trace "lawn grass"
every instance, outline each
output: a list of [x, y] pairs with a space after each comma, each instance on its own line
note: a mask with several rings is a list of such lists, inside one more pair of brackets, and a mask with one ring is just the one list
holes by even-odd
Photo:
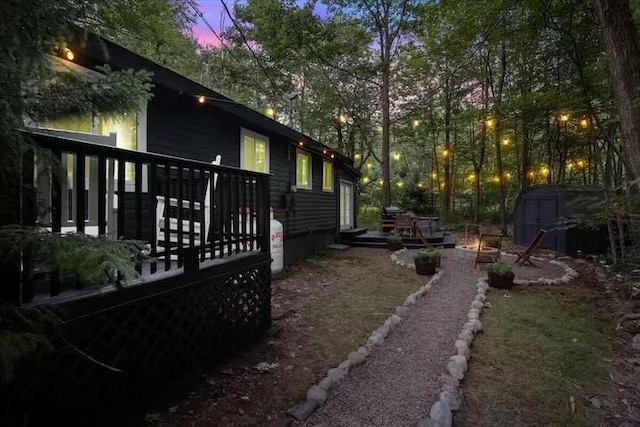
[[394, 313], [395, 307], [402, 304], [406, 297], [423, 285], [426, 280], [411, 270], [393, 265], [389, 259], [389, 252], [377, 250], [376, 252], [370, 252], [379, 262], [364, 261], [359, 258], [347, 258], [335, 257], [322, 261], [329, 274], [335, 274], [340, 277], [341, 285], [330, 299], [315, 300], [309, 307], [309, 320], [314, 326], [314, 332], [308, 336], [309, 344], [321, 348], [326, 357], [336, 360], [336, 355], [345, 357], [348, 352], [356, 350], [374, 329], [382, 325], [388, 316]]
[[[463, 387], [464, 405], [456, 419], [460, 425], [471, 426], [576, 426], [599, 425], [601, 421], [591, 407], [589, 399], [596, 390], [606, 387], [608, 376], [606, 359], [610, 357], [611, 349], [604, 332], [609, 326], [598, 311], [592, 299], [578, 288], [571, 290], [514, 292], [506, 299], [503, 292], [490, 293], [489, 301], [492, 307], [485, 310], [482, 319], [484, 330], [474, 343], [469, 373]], [[571, 407], [570, 399], [573, 395], [575, 403], [575, 413]]]

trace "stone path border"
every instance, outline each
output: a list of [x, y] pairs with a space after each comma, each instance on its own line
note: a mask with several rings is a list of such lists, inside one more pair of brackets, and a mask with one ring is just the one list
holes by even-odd
[[[471, 357], [470, 347], [475, 336], [482, 331], [482, 324], [479, 319], [485, 304], [486, 296], [490, 288], [485, 278], [479, 278], [476, 284], [477, 291], [468, 313], [468, 321], [464, 325], [455, 343], [456, 352], [449, 360], [446, 366], [445, 373], [441, 375], [442, 381], [438, 400], [431, 406], [428, 414], [418, 422], [418, 427], [451, 427], [453, 423], [453, 413], [459, 409], [461, 404], [460, 385], [468, 368], [468, 361]], [[513, 281], [517, 285], [527, 285], [542, 284], [555, 285], [568, 283], [579, 276], [578, 272], [565, 263], [554, 259], [550, 260], [538, 257], [531, 257], [532, 259], [557, 265], [563, 268], [565, 272], [563, 276], [551, 279], [543, 278], [534, 281], [524, 280]]]
[[[440, 270], [423, 286], [413, 293], [409, 295], [401, 306], [396, 307], [395, 312], [385, 320], [384, 324], [371, 333], [365, 345], [350, 353], [346, 359], [336, 367], [329, 370], [326, 376], [317, 384], [307, 390], [307, 400], [287, 410], [287, 414], [299, 421], [304, 421], [310, 417], [317, 408], [324, 404], [327, 398], [327, 392], [333, 387], [341, 383], [347, 376], [352, 367], [363, 364], [375, 349], [383, 344], [385, 339], [402, 320], [402, 316], [408, 312], [410, 307], [416, 303], [417, 299], [423, 296], [439, 281], [445, 271]], [[406, 267], [416, 267], [411, 263], [406, 263], [398, 259], [398, 255], [408, 249], [402, 249], [391, 254], [391, 260], [396, 264]]]
[[[475, 336], [483, 330], [480, 316], [485, 306], [486, 296], [490, 288], [485, 278], [479, 278], [476, 284], [477, 291], [468, 313], [468, 320], [463, 326], [455, 342], [456, 353], [451, 356], [441, 377], [442, 381], [438, 399], [430, 408], [429, 413], [418, 422], [418, 427], [451, 427], [453, 422], [453, 413], [459, 409], [461, 404], [460, 385], [468, 368], [468, 361], [471, 356], [470, 347]], [[387, 318], [383, 325], [371, 333], [366, 344], [349, 354], [346, 360], [328, 371], [326, 377], [307, 391], [307, 400], [289, 409], [286, 413], [298, 421], [304, 421], [310, 417], [316, 409], [324, 404], [327, 398], [327, 391], [344, 381], [352, 367], [363, 364], [373, 351], [384, 343], [385, 339], [402, 320], [402, 316], [408, 312], [410, 307], [416, 303], [417, 299], [423, 296], [438, 282], [444, 273], [441, 269], [423, 286], [415, 292], [409, 295], [401, 306], [396, 307], [394, 314]], [[537, 280], [513, 280], [516, 285], [531, 285], [540, 284], [555, 285], [567, 283], [580, 275], [566, 263], [554, 259], [550, 260], [538, 257], [530, 257], [534, 260], [555, 264], [565, 270], [564, 276], [556, 278], [541, 278]], [[415, 269], [414, 263], [402, 260], [399, 255], [409, 251], [405, 248], [390, 254], [391, 261], [399, 266]], [[503, 251], [502, 255], [512, 255]]]

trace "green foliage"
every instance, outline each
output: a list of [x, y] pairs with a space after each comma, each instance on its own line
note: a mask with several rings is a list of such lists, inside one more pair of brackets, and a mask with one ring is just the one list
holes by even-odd
[[419, 249], [414, 258], [417, 262], [431, 263], [437, 263], [441, 256], [440, 252], [433, 249]]
[[430, 199], [430, 195], [425, 187], [419, 182], [416, 180], [407, 185], [405, 185], [401, 194], [400, 205], [403, 210], [419, 215], [425, 215], [431, 212]]
[[137, 277], [138, 273], [135, 269], [136, 263], [141, 261], [141, 253], [137, 246], [131, 242], [127, 241], [111, 240], [104, 237], [94, 237], [81, 234], [62, 235], [50, 234], [44, 241], [45, 249], [50, 268], [54, 271], [60, 273], [71, 273], [76, 276], [77, 282], [80, 286], [100, 286], [111, 283], [117, 283], [119, 274], [125, 280]]
[[103, 236], [95, 237], [82, 234], [63, 234], [53, 233], [34, 227], [12, 226], [0, 227], [0, 250], [10, 259], [10, 255], [14, 255], [22, 251], [28, 250], [48, 268], [56, 273], [75, 275], [78, 285], [83, 286], [101, 286], [107, 284], [119, 283], [120, 278], [127, 280], [137, 277], [136, 265], [147, 257], [142, 252], [138, 242], [125, 240], [112, 240]]
[[25, 109], [27, 114], [36, 121], [46, 118], [52, 118], [79, 115], [94, 112], [108, 113], [116, 115], [135, 112], [151, 98], [151, 73], [143, 70], [137, 71], [128, 69], [117, 72], [112, 71], [109, 65], [96, 67], [105, 77], [90, 76], [71, 70], [67, 72], [57, 74], [54, 79], [44, 81], [42, 87], [30, 87], [35, 92], [26, 96]]
[[513, 268], [511, 264], [505, 261], [500, 260], [494, 263], [489, 264], [487, 268], [490, 273], [502, 276], [509, 276], [513, 274]]
[[370, 206], [361, 206], [358, 212], [358, 227], [362, 227], [367, 228], [371, 230], [376, 230], [379, 226], [380, 214], [380, 210], [378, 207]]
[[402, 243], [402, 236], [398, 234], [394, 233], [393, 233], [388, 236], [387, 241], [390, 243]]

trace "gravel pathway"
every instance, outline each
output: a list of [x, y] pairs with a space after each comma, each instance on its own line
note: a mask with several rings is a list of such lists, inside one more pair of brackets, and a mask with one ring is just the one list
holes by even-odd
[[473, 254], [455, 249], [442, 250], [442, 266], [445, 272], [440, 281], [403, 316], [403, 320], [390, 335], [379, 349], [375, 351], [365, 364], [354, 368], [349, 374], [345, 382], [332, 390], [325, 405], [317, 410], [304, 425], [309, 426], [355, 427], [394, 426], [408, 426], [415, 427], [419, 419], [427, 413], [431, 405], [437, 398], [437, 393], [441, 383], [440, 377], [450, 356], [455, 353], [455, 340], [467, 318], [469, 306], [477, 291], [475, 286], [477, 279], [485, 273], [473, 269]]

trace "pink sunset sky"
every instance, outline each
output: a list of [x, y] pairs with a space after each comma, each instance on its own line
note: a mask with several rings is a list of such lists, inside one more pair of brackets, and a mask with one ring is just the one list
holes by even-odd
[[[204, 15], [206, 20], [219, 35], [221, 32], [221, 28], [225, 28], [233, 24], [228, 17], [220, 0], [196, 0], [199, 9]], [[198, 40], [201, 45], [212, 45], [217, 46], [221, 43], [212, 32], [198, 16], [197, 20], [193, 28], [193, 34]], [[326, 10], [323, 4], [317, 2], [315, 8], [315, 12], [321, 16], [326, 15]], [[234, 0], [225, 0], [225, 2], [232, 12], [235, 2]], [[304, 1], [299, 0], [299, 3], [304, 3]]]

